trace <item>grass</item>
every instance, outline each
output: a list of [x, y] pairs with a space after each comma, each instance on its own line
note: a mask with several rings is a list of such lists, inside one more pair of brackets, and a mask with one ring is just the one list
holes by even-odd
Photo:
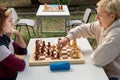
[[[63, 31], [64, 29], [63, 25], [64, 27], [64, 19], [62, 18], [45, 18], [43, 21], [42, 25], [43, 24], [42, 26], [45, 28], [42, 30], [47, 31], [57, 31], [55, 30], [59, 31]], [[24, 26], [21, 30], [21, 33], [26, 43], [27, 45], [30, 39], [26, 28]], [[64, 36], [67, 34], [62, 33], [64, 34], [44, 34], [40, 37], [44, 37], [42, 38], [47, 37], [57, 37]], [[17, 15], [22, 19], [23, 18], [27, 18], [36, 20], [36, 16], [34, 15]], [[82, 19], [82, 15], [84, 14], [79, 14], [75, 15], [71, 15], [71, 17], [69, 18], [74, 19]], [[93, 48], [96, 47], [96, 41], [93, 39], [89, 39], [88, 37], [88, 39], [90, 43]], [[95, 14], [92, 14], [90, 18], [89, 22], [91, 22], [95, 20]], [[31, 38], [36, 38], [37, 36], [33, 34], [32, 30], [33, 29], [29, 28], [31, 34]], [[36, 30], [37, 32], [36, 26], [34, 28], [36, 33]]]

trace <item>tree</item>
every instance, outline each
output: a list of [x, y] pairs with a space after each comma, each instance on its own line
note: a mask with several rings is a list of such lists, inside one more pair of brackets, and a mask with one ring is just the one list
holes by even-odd
[[39, 0], [31, 0], [32, 5], [39, 5], [40, 4]]
[[69, 5], [69, 2], [71, 1], [67, 0], [57, 0], [57, 2], [58, 4]]

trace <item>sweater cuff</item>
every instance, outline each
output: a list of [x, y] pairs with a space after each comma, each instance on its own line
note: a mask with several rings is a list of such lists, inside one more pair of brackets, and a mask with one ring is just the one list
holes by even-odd
[[68, 40], [72, 40], [73, 39], [73, 35], [72, 34], [68, 34], [66, 37], [70, 39]]

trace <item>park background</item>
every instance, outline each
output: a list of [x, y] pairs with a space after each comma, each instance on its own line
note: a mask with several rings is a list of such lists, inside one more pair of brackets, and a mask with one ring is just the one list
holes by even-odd
[[[25, 18], [32, 19], [36, 21], [36, 13], [38, 9], [39, 5], [46, 3], [49, 4], [58, 4], [58, 0], [0, 0], [0, 5], [4, 5], [9, 8], [14, 7], [17, 12], [18, 15], [20, 19]], [[88, 8], [88, 7], [92, 9], [92, 13], [90, 17], [89, 22], [95, 21], [96, 20], [95, 17], [96, 13], [95, 11], [96, 3], [100, 0], [59, 0], [63, 2], [61, 3], [64, 4], [68, 5], [68, 6], [70, 13], [70, 18], [73, 19], [82, 19], [82, 17], [86, 8]], [[60, 31], [64, 25], [63, 23], [63, 19], [52, 19], [48, 18], [44, 20], [44, 25], [42, 26], [45, 26], [45, 29], [49, 30], [53, 29], [52, 30], [58, 29], [59, 27]], [[23, 28], [21, 31], [21, 33], [26, 43], [28, 44], [28, 43], [30, 39], [27, 31], [26, 28]], [[67, 35], [65, 34], [61, 35], [57, 34], [48, 34], [40, 36], [43, 37], [59, 37]], [[88, 39], [90, 43], [94, 50], [96, 47], [96, 43], [95, 39], [92, 39], [88, 38]], [[30, 27], [30, 32], [32, 37], [30, 38], [35, 38], [38, 37], [34, 35]], [[34, 28], [36, 32], [36, 25]], [[15, 27], [14, 25], [13, 27]], [[13, 36], [12, 37], [13, 39]]]

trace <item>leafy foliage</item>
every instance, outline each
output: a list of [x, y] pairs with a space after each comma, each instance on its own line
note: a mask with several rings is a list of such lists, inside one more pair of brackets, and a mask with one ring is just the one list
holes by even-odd
[[57, 0], [58, 4], [61, 4], [66, 5], [64, 4], [69, 5], [69, 2], [71, 1], [67, 0]]

